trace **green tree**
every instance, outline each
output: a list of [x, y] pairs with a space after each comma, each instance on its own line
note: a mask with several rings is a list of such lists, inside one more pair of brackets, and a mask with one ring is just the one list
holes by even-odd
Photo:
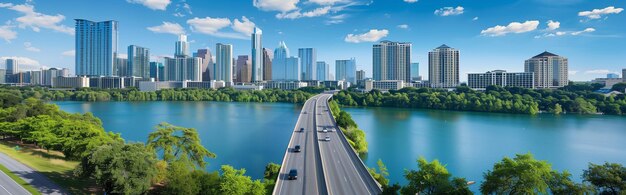
[[265, 189], [261, 182], [258, 180], [253, 181], [249, 176], [245, 176], [245, 169], [236, 170], [232, 167], [224, 164], [221, 168], [222, 174], [220, 178], [220, 190], [221, 194], [238, 195], [261, 195], [265, 194]]
[[458, 177], [451, 178], [452, 176], [445, 167], [437, 160], [433, 160], [432, 162], [428, 162], [425, 158], [421, 157], [417, 160], [419, 170], [405, 170], [405, 178], [410, 182], [400, 190], [402, 194], [444, 194], [472, 194], [468, 187], [467, 181], [463, 178], [456, 178]]
[[266, 165], [264, 173], [264, 182], [266, 192], [270, 193], [272, 192], [276, 182], [276, 180], [278, 177], [280, 172], [281, 166], [281, 165], [273, 163], [268, 163], [270, 164]]
[[565, 171], [563, 173], [559, 173], [553, 170], [552, 175], [548, 183], [551, 194], [559, 195], [582, 194], [592, 194], [594, 191], [588, 186], [582, 184], [578, 184], [574, 182], [570, 179], [571, 175], [569, 172]]
[[149, 134], [147, 144], [148, 147], [156, 151], [163, 151], [163, 159], [168, 162], [171, 162], [184, 156], [190, 160], [190, 162], [200, 167], [205, 167], [206, 163], [204, 157], [215, 158], [215, 154], [207, 150], [201, 143], [200, 139], [196, 130], [191, 128], [178, 127], [164, 122], [156, 126], [156, 131]]
[[626, 89], [626, 82], [621, 82], [623, 83], [618, 83], [613, 85], [612, 88], [613, 91], [618, 91], [624, 93]]
[[384, 164], [380, 158], [377, 162], [378, 170], [375, 168], [368, 168], [369, 173], [373, 176], [376, 181], [383, 186], [388, 186], [389, 182], [389, 179], [387, 178], [389, 175], [387, 167]]
[[601, 165], [590, 163], [588, 169], [583, 171], [583, 177], [584, 181], [591, 183], [601, 194], [621, 194], [625, 192], [626, 188], [626, 168], [620, 164], [612, 163], [606, 163]]
[[110, 194], [143, 194], [149, 190], [153, 177], [157, 174], [154, 167], [156, 160], [154, 153], [150, 151], [142, 144], [133, 144], [113, 143], [101, 146], [93, 150], [89, 156], [84, 157], [75, 171], [76, 175], [84, 177], [91, 177], [95, 179], [98, 185], [100, 185], [105, 193]]
[[540, 161], [535, 159], [529, 152], [528, 154], [519, 154], [513, 159], [506, 157], [494, 165], [493, 169], [484, 174], [484, 181], [481, 185], [480, 190], [482, 194], [546, 194], [549, 187], [549, 182], [552, 177], [553, 172], [550, 164], [545, 161]]
[[556, 114], [561, 114], [563, 111], [562, 106], [560, 104], [556, 103], [554, 107], [553, 113]]
[[166, 185], [164, 189], [165, 194], [178, 194], [182, 195], [191, 194], [198, 194], [200, 191], [200, 187], [192, 175], [193, 168], [185, 157], [183, 157], [170, 163], [167, 169]]

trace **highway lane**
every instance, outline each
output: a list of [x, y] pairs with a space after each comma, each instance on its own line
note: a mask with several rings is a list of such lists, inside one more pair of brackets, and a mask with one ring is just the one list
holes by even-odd
[[13, 173], [32, 186], [36, 189], [43, 194], [51, 194], [53, 195], [68, 194], [67, 192], [49, 179], [44, 175], [21, 163], [15, 160], [4, 153], [0, 153], [0, 164], [4, 165], [8, 169]]
[[[306, 101], [300, 114], [284, 157], [283, 161], [273, 194], [326, 194], [326, 186], [322, 172], [322, 167], [318, 149], [317, 136], [315, 132], [315, 108], [319, 95]], [[298, 169], [298, 180], [288, 180], [288, 174], [291, 169]], [[302, 149], [298, 154], [292, 150], [296, 145], [300, 145]], [[305, 128], [304, 132], [300, 132], [300, 128]]]
[[6, 174], [4, 172], [0, 171], [0, 194], [17, 195], [30, 195], [31, 193], [29, 192], [20, 185], [17, 183]]
[[[329, 108], [328, 101], [333, 95], [327, 94], [322, 94], [322, 97], [318, 98], [316, 113], [317, 119], [317, 125], [320, 129], [326, 128], [333, 131], [325, 133], [318, 131], [318, 137], [320, 137], [320, 153], [322, 160], [324, 174], [329, 194], [361, 194], [359, 195], [371, 194], [375, 195], [381, 193], [381, 189], [374, 179], [373, 179], [360, 159], [356, 154], [348, 143], [341, 131], [337, 128]], [[330, 136], [330, 141], [322, 141], [326, 136]]]

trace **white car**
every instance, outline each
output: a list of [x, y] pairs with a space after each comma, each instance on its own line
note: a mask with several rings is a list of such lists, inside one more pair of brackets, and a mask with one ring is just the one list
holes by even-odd
[[328, 131], [329, 130], [325, 129], [324, 128], [323, 133], [327, 133]]

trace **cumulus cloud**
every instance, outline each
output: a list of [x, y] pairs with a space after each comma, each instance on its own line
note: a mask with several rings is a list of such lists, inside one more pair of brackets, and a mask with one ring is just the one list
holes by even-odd
[[459, 15], [464, 13], [464, 8], [460, 6], [455, 7], [457, 8], [451, 7], [446, 7], [435, 10], [434, 13], [435, 15], [444, 16], [450, 16]]
[[253, 0], [253, 6], [264, 11], [275, 11], [286, 12], [297, 9], [297, 8], [296, 4], [300, 1], [298, 0]]
[[2, 56], [4, 57], [0, 57], [0, 63], [5, 64], [6, 59], [13, 59], [17, 60], [20, 66], [20, 69], [24, 69], [29, 70], [37, 69], [41, 67], [39, 61], [27, 57], [9, 56]]
[[33, 46], [32, 47], [32, 43], [30, 42], [24, 42], [24, 44], [23, 44], [26, 50], [29, 51], [35, 52], [39, 52], [41, 51], [40, 49]]
[[585, 71], [585, 74], [604, 74], [615, 73], [617, 72], [612, 72], [608, 70], [604, 69], [598, 69], [594, 70], [591, 70]]
[[402, 25], [398, 25], [397, 27], [403, 29], [408, 29], [409, 27], [409, 25], [405, 24], [400, 24]]
[[0, 26], [0, 38], [4, 39], [6, 42], [10, 42], [12, 40], [17, 38], [17, 32], [13, 30], [13, 26], [12, 26], [8, 24], [6, 25]]
[[63, 56], [74, 57], [75, 55], [75, 50], [67, 50], [69, 51], [65, 51], [60, 54]]
[[177, 35], [181, 34], [185, 34], [185, 31], [181, 25], [177, 23], [165, 22], [164, 21], [161, 25], [157, 26], [147, 27], [147, 29], [155, 33], [165, 33]]
[[361, 34], [349, 34], [345, 37], [344, 41], [351, 43], [371, 42], [375, 42], [389, 35], [389, 31], [385, 29], [380, 30], [376, 29], [371, 29], [371, 30], [365, 33]]
[[517, 33], [515, 34], [528, 32], [536, 30], [539, 24], [539, 21], [534, 20], [532, 21], [527, 21], [523, 23], [517, 22], [513, 22], [509, 24], [506, 26], [502, 26], [498, 25], [481, 31], [481, 35], [488, 36], [503, 36], [510, 33]]
[[[253, 29], [256, 25], [246, 17], [242, 16], [241, 20], [236, 19], [232, 22], [227, 18], [213, 18], [209, 17], [201, 18], [194, 18], [187, 21], [187, 24], [189, 24], [192, 31], [198, 33], [210, 35], [218, 37], [228, 38], [243, 39], [249, 39]], [[225, 32], [221, 30], [227, 27], [231, 27], [234, 32]]]
[[602, 9], [594, 9], [591, 11], [583, 11], [578, 13], [578, 16], [585, 17], [591, 20], [594, 19], [598, 19], [602, 18], [603, 15], [616, 14], [622, 13], [621, 12], [625, 9], [621, 8], [615, 8], [614, 6], [610, 6]]
[[549, 20], [547, 23], [548, 27], [548, 30], [555, 30], [559, 28], [560, 28], [560, 22], [556, 21]]
[[324, 7], [316, 8], [316, 9], [309, 11], [305, 12], [301, 12], [301, 10], [297, 10], [292, 12], [284, 13], [278, 13], [275, 18], [282, 19], [295, 19], [305, 17], [316, 17], [328, 14], [331, 9], [331, 6], [326, 6]]
[[247, 17], [243, 16], [242, 17], [241, 21], [237, 19], [234, 20], [233, 23], [232, 27], [234, 31], [242, 33], [242, 34], [250, 36], [253, 32], [254, 31], [255, 23], [251, 22]]
[[127, 2], [136, 4], [140, 4], [153, 10], [166, 10], [167, 6], [171, 3], [171, 0], [127, 0]]
[[567, 74], [571, 75], [575, 75], [580, 71], [572, 70], [571, 70], [567, 72], [569, 73]]
[[54, 30], [55, 31], [65, 33], [70, 35], [74, 35], [74, 29], [70, 27], [60, 24], [61, 22], [65, 20], [65, 16], [60, 14], [54, 15], [48, 15], [36, 12], [34, 6], [29, 4], [25, 4], [15, 5], [9, 3], [5, 3], [0, 5], [0, 7], [8, 8], [8, 9], [16, 11], [24, 15], [14, 19], [18, 23], [18, 27], [23, 28], [29, 27], [36, 32], [40, 32], [41, 28]]
[[417, 0], [404, 0], [404, 2], [409, 3], [415, 3], [419, 1]]
[[588, 33], [596, 31], [594, 28], [587, 28], [581, 31], [576, 31], [571, 33], [571, 35], [575, 35], [573, 36], [579, 35], [584, 33]]

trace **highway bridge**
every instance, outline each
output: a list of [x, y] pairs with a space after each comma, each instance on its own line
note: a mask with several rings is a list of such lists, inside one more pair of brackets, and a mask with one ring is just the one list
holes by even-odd
[[[369, 194], [376, 195], [381, 193], [380, 185], [374, 180], [361, 160], [349, 144], [345, 136], [339, 129], [331, 113], [328, 101], [332, 98], [333, 93], [324, 93], [315, 96], [306, 101], [303, 107], [286, 150], [278, 178], [273, 193], [277, 195], [286, 194], [328, 194], [347, 195], [352, 194], [365, 195]], [[297, 179], [290, 180], [288, 176], [291, 169], [297, 170]], [[294, 148], [300, 145], [301, 151], [297, 152]]]

